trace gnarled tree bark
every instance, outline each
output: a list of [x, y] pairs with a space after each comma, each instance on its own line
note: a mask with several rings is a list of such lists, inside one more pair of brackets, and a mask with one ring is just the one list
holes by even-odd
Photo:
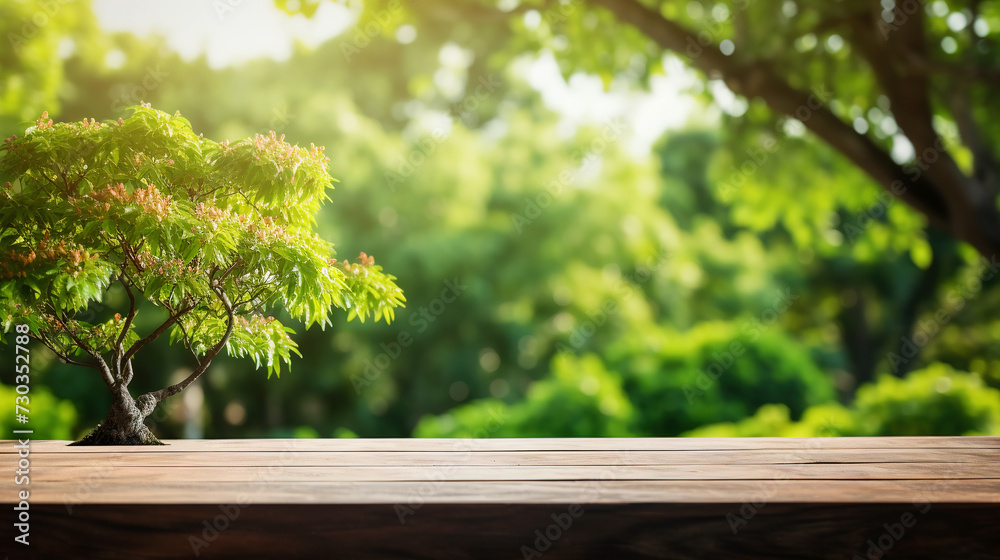
[[162, 445], [144, 422], [161, 401], [181, 391], [200, 377], [207, 369], [216, 355], [224, 348], [233, 330], [235, 319], [233, 306], [224, 292], [216, 286], [213, 291], [225, 308], [227, 315], [227, 328], [223, 335], [199, 363], [195, 370], [179, 383], [133, 398], [128, 388], [133, 376], [131, 357], [143, 346], [156, 339], [190, 307], [172, 313], [168, 319], [149, 336], [139, 341], [126, 353], [120, 345], [115, 352], [114, 371], [96, 354], [104, 379], [110, 379], [109, 387], [113, 398], [107, 419], [74, 445]]

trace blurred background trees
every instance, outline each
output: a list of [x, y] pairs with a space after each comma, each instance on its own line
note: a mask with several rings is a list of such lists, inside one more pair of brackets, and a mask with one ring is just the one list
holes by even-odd
[[[0, 133], [18, 134], [45, 109], [59, 120], [116, 119], [141, 100], [165, 111], [179, 110], [208, 137], [236, 139], [273, 129], [291, 142], [325, 144], [338, 190], [319, 218], [321, 236], [338, 240], [341, 254], [374, 253], [404, 291], [408, 305], [391, 325], [352, 322], [294, 335], [304, 355], [280, 381], [237, 361], [222, 359], [179, 402], [166, 404], [151, 417], [158, 437], [390, 436], [858, 435], [1000, 433], [1000, 299], [996, 274], [961, 237], [895, 197], [802, 122], [732, 92], [719, 76], [691, 73], [678, 58], [608, 11], [588, 2], [437, 2], [348, 4], [351, 25], [318, 46], [295, 45], [286, 60], [261, 59], [227, 65], [177, 54], [167, 38], [104, 31], [89, 2], [4, 2], [0, 30], [10, 45], [0, 52]], [[849, 36], [849, 21], [794, 1], [752, 4], [695, 2], [663, 2], [663, 16], [705, 33], [728, 60], [769, 61], [797, 88], [823, 87], [832, 96], [823, 106], [905, 172], [922, 163], [866, 63]], [[1000, 14], [992, 4], [934, 2], [924, 5], [925, 55], [933, 62], [994, 74]], [[33, 419], [51, 415], [49, 437], [75, 437], [108, 410], [100, 380], [59, 363], [40, 347], [33, 351], [34, 379], [53, 395], [51, 405], [36, 404]], [[152, 347], [136, 373], [136, 391], [151, 390], [185, 376], [193, 364], [166, 344]], [[939, 103], [931, 120], [964, 173], [974, 177], [975, 156], [961, 136], [950, 106]], [[624, 106], [579, 117], [552, 99], [551, 78], [580, 92], [597, 79], [607, 93], [586, 103]], [[997, 100], [978, 77], [965, 91], [986, 146], [996, 134]], [[320, 21], [333, 2], [276, 2], [301, 20]], [[193, 17], [233, 18], [260, 5], [222, 2]], [[660, 121], [665, 113], [681, 116], [654, 141], [641, 142], [643, 120]], [[951, 77], [934, 74], [929, 91], [943, 96]], [[111, 290], [105, 304], [124, 306], [125, 294]], [[663, 97], [664, 82], [683, 90], [677, 97]], [[742, 28], [774, 30], [764, 38]]]

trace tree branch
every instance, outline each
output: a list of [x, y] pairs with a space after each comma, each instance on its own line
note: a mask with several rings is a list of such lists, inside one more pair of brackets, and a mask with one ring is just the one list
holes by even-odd
[[78, 338], [74, 332], [70, 329], [65, 314], [56, 314], [62, 328], [73, 340], [77, 345], [97, 361], [97, 368], [105, 382], [109, 387], [114, 388], [116, 384], [115, 381], [115, 376], [101, 355], [95, 350], [91, 349], [88, 345]]
[[122, 373], [123, 381], [123, 386], [126, 387], [129, 385], [134, 375], [134, 372], [131, 359], [125, 363], [125, 368]]
[[[705, 72], [711, 79], [722, 78], [731, 90], [748, 98], [760, 97], [773, 111], [799, 119], [807, 128], [865, 172], [880, 185], [923, 214], [933, 226], [948, 232], [973, 245], [983, 254], [991, 254], [1000, 249], [1000, 234], [993, 236], [985, 232], [983, 220], [957, 219], [951, 205], [961, 206], [955, 191], [943, 192], [935, 186], [935, 180], [943, 176], [961, 180], [961, 174], [949, 169], [951, 158], [944, 159], [933, 176], [929, 173], [916, 175], [909, 174], [867, 136], [859, 134], [827, 108], [823, 94], [800, 91], [776, 74], [764, 62], [742, 63], [738, 57], [724, 56], [715, 43], [705, 44], [690, 30], [635, 0], [591, 0], [594, 4], [602, 6], [612, 12], [620, 22], [632, 25], [665, 49], [686, 55], [694, 66]], [[935, 134], [929, 141], [933, 146], [937, 138]]]
[[95, 363], [82, 362], [71, 358], [67, 355], [61, 352], [55, 348], [55, 344], [43, 335], [39, 334], [34, 337], [38, 340], [51, 351], [64, 363], [90, 368], [100, 371], [100, 366]]
[[137, 405], [144, 415], [151, 413], [156, 404], [169, 397], [180, 392], [197, 379], [208, 367], [214, 358], [226, 344], [233, 330], [235, 319], [234, 310], [228, 298], [221, 288], [214, 286], [213, 291], [223, 304], [227, 314], [227, 327], [225, 332], [218, 342], [206, 353], [205, 358], [192, 373], [180, 382], [162, 389], [148, 393], [136, 399]]
[[116, 370], [120, 372], [122, 367], [122, 359], [124, 351], [123, 342], [130, 328], [136, 313], [136, 303], [135, 298], [129, 286], [124, 280], [124, 270], [119, 277], [119, 281], [125, 289], [129, 299], [129, 311], [126, 317], [121, 331], [115, 343], [115, 350], [114, 361]]
[[183, 340], [185, 345], [195, 358], [197, 360], [198, 358], [197, 353], [194, 348], [192, 340], [185, 327], [183, 321], [179, 321], [178, 325], [182, 332]]
[[143, 347], [156, 339], [184, 314], [191, 310], [195, 306], [191, 304], [180, 309], [168, 317], [169, 318], [148, 336], [134, 343], [124, 355], [121, 361], [128, 361]]
[[[267, 289], [272, 286], [267, 283], [262, 283], [256, 290], [251, 296], [249, 289], [247, 292], [248, 297], [239, 301], [233, 305], [234, 309], [237, 309], [244, 305], [253, 303], [264, 294]], [[252, 291], [254, 288], [250, 288]]]
[[931, 184], [944, 201], [948, 222], [947, 231], [976, 247], [982, 254], [988, 255], [1000, 249], [1000, 216], [992, 200], [977, 181], [967, 178], [944, 145], [933, 125], [933, 113], [929, 78], [923, 64], [927, 59], [924, 10], [918, 10], [887, 35], [878, 28], [881, 17], [881, 3], [872, 0], [868, 16], [862, 16], [852, 28], [851, 39], [872, 70], [878, 83], [889, 99], [893, 116], [914, 147], [917, 157]]

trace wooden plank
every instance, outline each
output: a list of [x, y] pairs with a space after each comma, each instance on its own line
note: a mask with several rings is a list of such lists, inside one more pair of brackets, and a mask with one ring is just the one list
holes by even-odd
[[[576, 438], [406, 439], [269, 439], [167, 440], [165, 446], [136, 446], [116, 447], [68, 446], [68, 441], [39, 440], [30, 442], [33, 452], [103, 453], [111, 449], [147, 453], [188, 451], [211, 452], [351, 451], [364, 452], [403, 451], [423, 452], [556, 451], [665, 451], [847, 449], [891, 450], [896, 449], [1000, 449], [1000, 437], [982, 436], [978, 437], [853, 437], [799, 438], [764, 437], [760, 438]], [[13, 440], [0, 440], [0, 453], [15, 453]]]
[[[148, 507], [85, 505], [68, 510], [62, 506], [32, 506], [32, 545], [27, 555], [12, 558], [65, 558], [142, 559], [197, 558], [243, 560], [249, 558], [349, 558], [355, 560], [383, 560], [389, 558], [449, 560], [507, 560], [525, 558], [524, 546], [542, 553], [541, 560], [582, 559], [655, 559], [698, 560], [722, 558], [759, 559], [831, 559], [868, 558], [869, 541], [886, 540], [886, 524], [898, 524], [902, 515], [912, 514], [917, 523], [889, 541], [891, 548], [884, 558], [996, 560], [1000, 542], [996, 521], [1000, 509], [994, 505], [934, 504], [924, 512], [908, 504], [767, 504], [733, 531], [726, 516], [739, 514], [742, 503], [722, 504], [682, 504], [587, 505], [566, 529], [551, 529], [554, 517], [567, 513], [566, 507], [547, 505], [424, 505], [401, 519], [398, 511], [384, 505], [255, 505], [236, 510], [234, 519], [218, 522], [222, 511], [217, 505]], [[538, 538], [547, 531], [558, 537], [545, 543]]]
[[31, 485], [32, 503], [161, 504], [200, 504], [253, 503], [404, 504], [414, 500], [431, 503], [716, 503], [749, 500], [762, 496], [771, 502], [819, 503], [911, 503], [917, 500], [945, 501], [957, 503], [1000, 503], [1000, 479], [906, 480], [669, 480], [551, 481], [385, 481], [375, 482], [301, 481], [289, 482], [265, 480], [256, 484], [195, 480], [174, 480], [151, 483], [120, 482], [112, 479], [84, 480]]
[[[1000, 512], [1000, 438], [714, 439], [655, 438], [542, 440], [264, 440], [184, 441], [161, 447], [67, 448], [64, 442], [31, 442], [31, 487], [15, 487], [12, 477], [0, 478], [0, 494], [8, 505], [18, 489], [31, 489], [32, 547], [11, 558], [246, 558], [269, 557], [426, 558], [538, 558], [523, 547], [544, 545], [544, 558], [870, 558], [869, 542], [886, 542], [891, 551], [880, 556], [906, 558], [997, 558], [1000, 542], [996, 521]], [[7, 441], [0, 468], [13, 473], [18, 458]], [[566, 528], [552, 524], [566, 518], [573, 503], [583, 508]], [[536, 539], [553, 529], [560, 533], [547, 544]], [[902, 530], [902, 515], [910, 515], [917, 523]]]
[[[804, 450], [702, 451], [660, 451], [516, 452], [510, 451], [456, 452], [311, 452], [291, 451], [266, 453], [228, 452], [173, 452], [139, 453], [124, 451], [97, 453], [40, 453], [33, 455], [33, 463], [39, 468], [66, 466], [91, 466], [100, 461], [125, 466], [167, 467], [182, 466], [356, 466], [430, 466], [453, 465], [485, 466], [630, 465], [727, 465], [837, 463], [965, 463], [1000, 464], [1000, 449], [934, 449], [912, 450], [809, 449]], [[15, 464], [16, 455], [0, 456], [0, 470]]]
[[335, 466], [329, 467], [283, 466], [262, 467], [229, 466], [152, 468], [144, 466], [127, 466], [107, 463], [96, 469], [82, 466], [36, 467], [32, 480], [37, 483], [93, 481], [106, 480], [110, 483], [153, 483], [183, 480], [199, 480], [207, 482], [257, 482], [338, 481], [342, 482], [417, 481], [609, 480], [752, 480], [797, 479], [801, 480], [1000, 479], [1000, 469], [993, 465], [974, 463], [912, 463], [727, 465], [715, 465], [708, 469], [701, 465], [543, 466], [477, 466], [451, 465], [443, 467], [387, 466], [363, 467]]

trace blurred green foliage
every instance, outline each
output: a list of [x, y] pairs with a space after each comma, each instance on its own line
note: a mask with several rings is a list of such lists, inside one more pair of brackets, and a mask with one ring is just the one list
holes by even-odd
[[[334, 200], [320, 211], [317, 230], [343, 254], [370, 252], [395, 276], [408, 301], [392, 325], [351, 323], [300, 333], [292, 374], [267, 380], [239, 361], [219, 357], [191, 396], [166, 401], [152, 418], [157, 436], [264, 437], [739, 435], [834, 435], [1000, 433], [997, 416], [1000, 375], [1000, 290], [973, 250], [927, 228], [922, 217], [902, 204], [891, 205], [856, 237], [849, 228], [878, 201], [879, 190], [851, 164], [809, 135], [776, 126], [772, 115], [753, 101], [741, 115], [711, 116], [714, 89], [700, 81], [691, 92], [701, 113], [687, 128], [667, 131], [646, 155], [626, 151], [630, 124], [613, 120], [568, 127], [524, 78], [523, 63], [540, 45], [558, 46], [564, 25], [595, 37], [555, 56], [566, 74], [585, 69], [603, 77], [613, 93], [642, 84], [664, 71], [660, 54], [633, 55], [644, 46], [635, 34], [579, 13], [527, 35], [519, 22], [509, 27], [479, 24], [472, 7], [448, 20], [424, 17], [440, 4], [411, 3], [355, 53], [367, 18], [313, 51], [300, 46], [287, 61], [261, 60], [214, 70], [203, 57], [185, 62], [160, 39], [101, 33], [89, 17], [45, 28], [57, 48], [61, 37], [73, 37], [77, 48], [40, 66], [23, 58], [0, 64], [3, 79], [47, 69], [58, 77], [49, 99], [3, 106], [0, 132], [21, 134], [44, 108], [61, 120], [118, 118], [127, 106], [143, 100], [169, 112], [179, 109], [206, 138], [235, 140], [273, 129], [292, 143], [325, 145], [338, 186]], [[77, 408], [76, 431], [99, 420], [107, 409], [101, 381], [56, 362], [38, 347], [37, 382]], [[187, 375], [191, 360], [165, 344], [153, 344], [136, 370], [135, 392], [153, 390]], [[771, 43], [760, 47], [791, 58], [817, 76], [840, 55], [817, 51], [805, 55]], [[879, 103], [846, 63], [836, 76], [867, 112]], [[738, 172], [765, 135], [779, 146], [735, 189]], [[128, 298], [111, 288], [98, 314], [120, 309]], [[405, 22], [416, 26], [416, 40], [403, 44], [394, 31]], [[441, 72], [463, 85], [457, 93], [433, 77]], [[0, 20], [3, 36], [22, 25], [16, 18]], [[126, 55], [118, 68], [105, 64], [111, 50]], [[140, 333], [156, 327], [139, 321]]]
[[770, 404], [763, 406], [752, 416], [738, 422], [711, 424], [688, 432], [684, 435], [700, 437], [807, 436], [866, 436], [889, 435], [909, 436], [926, 435], [991, 435], [1000, 432], [1000, 390], [984, 386], [980, 377], [954, 370], [943, 364], [934, 364], [922, 370], [912, 372], [905, 380], [883, 375], [878, 381], [860, 387], [855, 403], [849, 408], [835, 404], [820, 405], [809, 408], [798, 421], [792, 419], [788, 407], [782, 404]]
[[0, 28], [3, 32], [4, 47], [0, 51], [0, 129], [7, 135], [11, 132], [23, 133], [24, 122], [36, 120], [42, 111], [57, 112], [60, 106], [60, 92], [66, 86], [64, 60], [72, 50], [90, 57], [105, 48], [105, 40], [98, 30], [88, 2], [73, 2], [57, 1], [46, 3], [22, 0], [12, 0], [0, 4]]
[[[0, 428], [6, 440], [10, 438], [13, 430], [31, 429], [33, 433], [29, 437], [33, 439], [75, 439], [79, 434], [77, 427], [78, 415], [72, 402], [56, 398], [46, 387], [36, 384], [26, 393], [18, 393], [15, 386], [0, 384], [0, 399], [5, 403], [9, 403], [10, 413], [0, 415]], [[14, 407], [15, 397], [27, 394], [29, 399], [27, 408], [30, 412], [30, 426], [15, 422]]]
[[[620, 358], [615, 351], [613, 359], [619, 370], [629, 372], [627, 383], [630, 396], [643, 413], [635, 425], [636, 432], [648, 435], [673, 435], [704, 424], [725, 419], [738, 420], [750, 415], [760, 406], [769, 403], [784, 403], [797, 418], [809, 405], [832, 401], [836, 397], [830, 379], [814, 364], [807, 349], [787, 335], [747, 321], [741, 331], [732, 323], [702, 323], [686, 333], [662, 332], [658, 341], [648, 336], [643, 345], [631, 344], [627, 357]], [[650, 341], [658, 350], [651, 351]]]
[[416, 437], [518, 437], [627, 436], [633, 434], [629, 425], [636, 411], [623, 389], [620, 375], [607, 370], [598, 357], [591, 355], [579, 357], [560, 355], [553, 359], [550, 367], [551, 377], [533, 384], [523, 400], [509, 406], [500, 399], [488, 399], [456, 408], [441, 416], [424, 418], [413, 431]]

